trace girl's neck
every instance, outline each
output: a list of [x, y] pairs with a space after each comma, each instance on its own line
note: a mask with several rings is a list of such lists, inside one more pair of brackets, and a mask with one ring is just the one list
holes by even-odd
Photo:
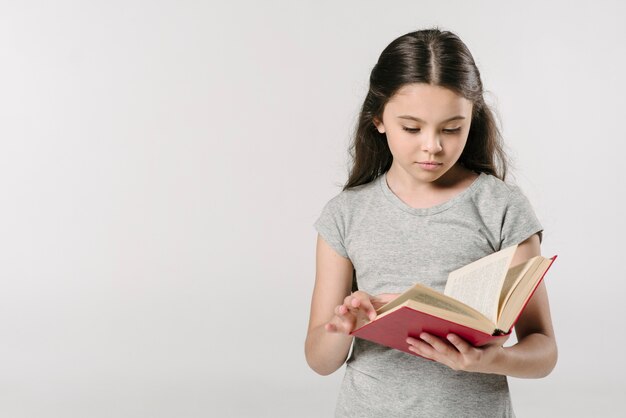
[[478, 174], [457, 164], [441, 177], [435, 181], [429, 182], [425, 181], [421, 182], [405, 174], [396, 172], [393, 166], [385, 174], [388, 187], [394, 194], [408, 205], [415, 208], [426, 208], [441, 204], [449, 200], [470, 186], [478, 176]]

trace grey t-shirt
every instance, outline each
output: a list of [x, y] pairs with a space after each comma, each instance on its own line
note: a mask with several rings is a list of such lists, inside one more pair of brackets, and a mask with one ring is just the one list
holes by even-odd
[[[370, 294], [399, 293], [418, 282], [442, 292], [448, 275], [451, 271], [496, 251], [521, 242], [536, 233], [541, 236], [542, 228], [528, 200], [518, 187], [507, 184], [493, 176], [483, 173], [466, 189], [444, 203], [428, 208], [413, 208], [396, 196], [387, 185], [386, 173], [369, 183], [343, 191], [328, 201], [314, 225], [321, 236], [338, 254], [351, 260], [354, 267], [358, 288]], [[336, 417], [514, 417], [506, 376], [455, 371], [444, 365], [364, 340], [355, 338], [336, 406]]]

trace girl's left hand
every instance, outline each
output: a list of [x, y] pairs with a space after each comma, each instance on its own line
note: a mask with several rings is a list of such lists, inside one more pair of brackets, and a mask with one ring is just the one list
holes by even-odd
[[472, 372], [493, 373], [495, 360], [504, 354], [504, 349], [502, 345], [508, 338], [508, 336], [494, 343], [479, 347], [475, 347], [455, 334], [448, 334], [447, 341], [425, 332], [420, 333], [420, 340], [413, 338], [407, 338], [407, 342], [410, 350], [421, 356], [441, 363], [455, 370], [459, 370]]

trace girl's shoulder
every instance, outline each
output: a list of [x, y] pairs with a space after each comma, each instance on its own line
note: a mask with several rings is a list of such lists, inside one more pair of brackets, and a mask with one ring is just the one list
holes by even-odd
[[477, 197], [488, 199], [507, 200], [514, 199], [520, 196], [524, 196], [522, 189], [517, 185], [508, 181], [506, 182], [493, 175], [485, 173], [481, 173], [480, 177], [481, 181], [480, 185], [476, 189]]
[[482, 217], [487, 218], [499, 219], [504, 218], [510, 219], [522, 218], [533, 224], [538, 224], [532, 203], [523, 191], [517, 184], [502, 180], [492, 175], [484, 173], [481, 175], [482, 183], [476, 189], [472, 196], [471, 205]]
[[367, 199], [379, 192], [380, 182], [384, 177], [380, 176], [367, 183], [342, 190], [333, 196], [330, 201], [336, 202], [353, 203], [360, 200]]

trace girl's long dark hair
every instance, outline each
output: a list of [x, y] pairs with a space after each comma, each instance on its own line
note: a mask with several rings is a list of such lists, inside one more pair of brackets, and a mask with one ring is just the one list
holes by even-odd
[[466, 145], [459, 159], [460, 163], [470, 170], [491, 174], [503, 180], [506, 176], [507, 166], [507, 158], [503, 150], [501, 134], [496, 124], [493, 113], [484, 100], [482, 84], [479, 71], [468, 48], [455, 33], [434, 28], [408, 33], [394, 40], [384, 49], [371, 73], [369, 89], [361, 109], [353, 141], [349, 149], [352, 160], [352, 165], [348, 180], [343, 190], [371, 182], [391, 168], [392, 156], [388, 146], [385, 134], [379, 133], [374, 124], [374, 118], [381, 120], [385, 104], [403, 85], [411, 83], [425, 83], [448, 88], [473, 103], [472, 119]]

